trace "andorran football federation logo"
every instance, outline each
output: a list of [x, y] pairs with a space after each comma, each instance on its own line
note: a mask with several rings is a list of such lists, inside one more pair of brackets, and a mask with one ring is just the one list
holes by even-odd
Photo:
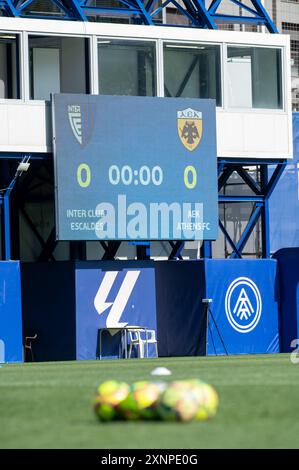
[[191, 151], [195, 150], [199, 144], [201, 140], [202, 134], [202, 113], [198, 111], [191, 108], [187, 108], [187, 109], [177, 112], [177, 124], [179, 137], [181, 141], [185, 148]]
[[225, 310], [227, 318], [231, 326], [239, 333], [247, 333], [253, 330], [258, 324], [261, 318], [262, 306], [262, 301], [259, 289], [255, 283], [250, 279], [246, 277], [239, 277], [232, 282], [227, 290], [225, 298]]
[[74, 136], [78, 143], [83, 147], [89, 142], [92, 133], [94, 121], [95, 109], [93, 105], [86, 103], [87, 104], [75, 105], [68, 105], [68, 116], [70, 125]]

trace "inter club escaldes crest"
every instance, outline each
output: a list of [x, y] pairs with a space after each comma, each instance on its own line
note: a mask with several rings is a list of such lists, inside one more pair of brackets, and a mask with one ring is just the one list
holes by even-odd
[[89, 142], [92, 132], [94, 124], [95, 114], [95, 107], [87, 102], [86, 104], [76, 105], [68, 105], [68, 116], [70, 125], [74, 136], [78, 143], [83, 147]]

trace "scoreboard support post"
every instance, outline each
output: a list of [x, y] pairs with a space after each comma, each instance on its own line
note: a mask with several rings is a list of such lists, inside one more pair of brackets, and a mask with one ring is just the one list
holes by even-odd
[[201, 247], [201, 257], [204, 258], [212, 258], [212, 242], [210, 241], [204, 240]]

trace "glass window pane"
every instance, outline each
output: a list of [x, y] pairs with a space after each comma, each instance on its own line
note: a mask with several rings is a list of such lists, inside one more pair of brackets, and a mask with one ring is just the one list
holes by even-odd
[[156, 96], [156, 68], [155, 43], [150, 42], [115, 40], [99, 40], [98, 44], [99, 62], [99, 93], [106, 95], [121, 95], [144, 96]]
[[18, 37], [17, 35], [0, 33], [0, 99], [15, 99], [19, 98], [19, 58]]
[[272, 48], [242, 47], [228, 47], [227, 54], [228, 101], [230, 107], [251, 108], [259, 108], [278, 109], [282, 108], [281, 50]]
[[206, 98], [215, 99], [217, 106], [221, 106], [221, 78], [220, 55], [220, 46], [199, 44], [190, 45], [172, 44], [164, 44], [164, 70], [165, 96], [172, 97]]
[[29, 36], [29, 43], [30, 67], [30, 93], [31, 99], [50, 100], [50, 93], [87, 93], [88, 82], [86, 74], [86, 40], [82, 38], [58, 37], [36, 36]]

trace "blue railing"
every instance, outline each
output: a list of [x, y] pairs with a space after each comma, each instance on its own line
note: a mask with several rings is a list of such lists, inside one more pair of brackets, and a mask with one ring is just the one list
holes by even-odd
[[162, 11], [168, 6], [177, 9], [180, 14], [187, 18], [188, 26], [193, 27], [211, 29], [217, 29], [217, 23], [227, 23], [232, 24], [236, 23], [265, 26], [270, 33], [278, 33], [277, 29], [260, 0], [248, 0], [252, 6], [245, 5], [240, 0], [227, 0], [226, 4], [230, 3], [237, 6], [239, 15], [224, 14], [219, 12], [224, 0], [212, 0], [207, 6], [208, 0], [183, 0], [179, 2], [175, 0], [118, 0], [116, 7], [113, 1], [101, 0], [48, 0], [47, 11], [43, 11], [44, 2], [40, 2], [40, 12], [37, 7], [38, 2], [31, 0], [0, 0], [0, 12], [5, 16], [24, 18], [56, 19], [88, 21], [92, 18], [97, 21], [101, 16], [122, 17], [130, 17], [130, 22], [137, 24], [153, 25], [161, 22]]

